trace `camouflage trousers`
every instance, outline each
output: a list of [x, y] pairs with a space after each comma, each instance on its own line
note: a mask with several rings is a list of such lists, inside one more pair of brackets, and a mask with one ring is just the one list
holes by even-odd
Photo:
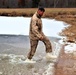
[[[31, 48], [29, 53], [28, 54], [28, 59], [32, 59], [32, 58], [34, 55], [36, 51], [36, 50], [39, 40], [35, 40], [30, 40], [30, 42]], [[46, 48], [46, 53], [48, 53], [52, 52], [52, 47], [50, 42], [48, 38], [46, 37], [42, 40], [39, 41], [42, 41], [43, 42]]]

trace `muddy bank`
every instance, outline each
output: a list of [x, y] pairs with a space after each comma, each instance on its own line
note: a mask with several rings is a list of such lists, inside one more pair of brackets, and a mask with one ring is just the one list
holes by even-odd
[[64, 51], [64, 46], [63, 46], [60, 53], [58, 60], [55, 65], [55, 75], [76, 75], [76, 61], [75, 58], [76, 60], [76, 56], [75, 52], [71, 53], [67, 53], [67, 55]]
[[63, 30], [62, 31], [60, 34], [60, 35], [65, 36], [67, 37], [65, 41], [71, 42], [75, 42], [76, 40], [76, 10], [74, 14], [69, 13], [71, 14], [65, 14], [59, 15], [56, 17], [55, 18], [55, 19], [60, 20], [65, 22], [65, 25], [70, 25], [68, 27]]

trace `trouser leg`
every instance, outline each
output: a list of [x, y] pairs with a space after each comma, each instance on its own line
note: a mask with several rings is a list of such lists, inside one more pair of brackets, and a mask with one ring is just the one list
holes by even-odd
[[28, 54], [28, 59], [32, 59], [32, 58], [34, 55], [35, 54], [38, 43], [38, 40], [30, 40], [30, 46], [31, 48], [29, 53]]
[[42, 41], [45, 45], [46, 49], [46, 53], [48, 53], [52, 52], [52, 46], [50, 40], [46, 37], [44, 35], [44, 39]]

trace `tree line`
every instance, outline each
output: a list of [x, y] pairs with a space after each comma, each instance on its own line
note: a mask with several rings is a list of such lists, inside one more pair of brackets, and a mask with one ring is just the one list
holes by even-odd
[[35, 8], [41, 6], [47, 8], [73, 8], [71, 7], [75, 8], [76, 6], [76, 0], [0, 0], [0, 8]]

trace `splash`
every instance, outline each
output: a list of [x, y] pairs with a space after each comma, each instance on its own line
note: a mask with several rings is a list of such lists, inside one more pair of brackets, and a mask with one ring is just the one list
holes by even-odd
[[0, 54], [0, 60], [8, 60], [10, 62], [8, 63], [13, 63], [17, 64], [20, 63], [24, 63], [23, 59], [24, 61], [25, 59], [24, 55], [20, 55], [10, 54]]

